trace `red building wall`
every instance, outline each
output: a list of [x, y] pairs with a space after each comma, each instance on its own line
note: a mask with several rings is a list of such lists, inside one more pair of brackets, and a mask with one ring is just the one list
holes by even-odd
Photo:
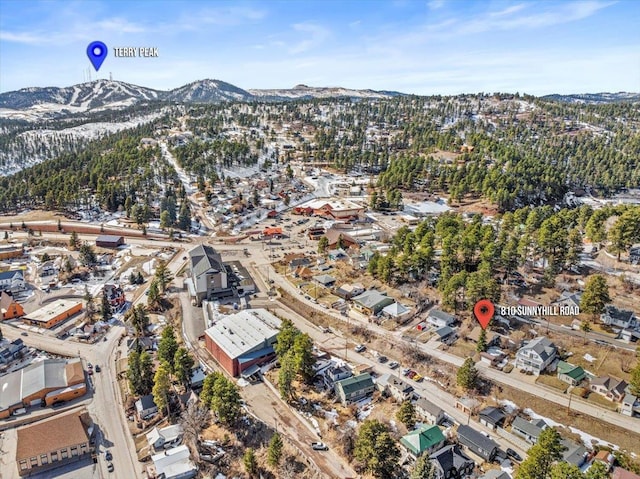
[[205, 334], [205, 344], [206, 348], [217, 362], [231, 375], [235, 377], [240, 373], [237, 362], [228, 356], [208, 334]]

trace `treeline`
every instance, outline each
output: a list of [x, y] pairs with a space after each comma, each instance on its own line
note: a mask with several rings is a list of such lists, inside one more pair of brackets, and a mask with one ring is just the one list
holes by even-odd
[[619, 256], [627, 252], [633, 244], [640, 241], [640, 207], [620, 205], [594, 210], [589, 205], [576, 209], [561, 209], [557, 211], [548, 206], [520, 208], [514, 212], [507, 212], [492, 222], [484, 222], [480, 215], [465, 216], [450, 212], [422, 222], [412, 231], [405, 225], [392, 238], [389, 251], [384, 255], [374, 253], [367, 270], [377, 279], [391, 285], [399, 285], [407, 282], [427, 280], [437, 285], [443, 295], [444, 304], [453, 309], [463, 309], [483, 298], [500, 300], [500, 283], [505, 280], [519, 281], [510, 275], [520, 267], [536, 268], [543, 272], [540, 280], [544, 285], [551, 286], [560, 272], [578, 265], [583, 248], [583, 239], [588, 239], [598, 246], [603, 244]]
[[139, 200], [148, 204], [152, 196], [166, 183], [176, 181], [176, 174], [173, 168], [161, 159], [158, 148], [141, 148], [140, 143], [141, 138], [152, 134], [154, 126], [150, 125], [143, 125], [128, 131], [120, 132], [90, 143], [82, 151], [75, 153], [64, 153], [56, 158], [24, 170], [12, 176], [0, 178], [0, 211], [5, 212], [18, 210], [24, 208], [44, 207], [48, 209], [73, 210], [94, 205], [104, 207], [112, 212], [124, 206], [128, 196], [134, 204]]
[[172, 151], [181, 167], [192, 173], [200, 176], [209, 177], [220, 167], [230, 168], [234, 166], [250, 166], [256, 164], [258, 159], [256, 154], [251, 152], [249, 145], [246, 141], [232, 141], [222, 138], [204, 141], [198, 139], [190, 142], [185, 145], [176, 146]]

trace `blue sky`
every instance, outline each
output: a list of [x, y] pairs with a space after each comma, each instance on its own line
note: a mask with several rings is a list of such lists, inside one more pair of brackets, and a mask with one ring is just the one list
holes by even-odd
[[[96, 78], [108, 78], [110, 71], [115, 79], [158, 89], [170, 89], [198, 79], [209, 78], [224, 80], [242, 88], [285, 88], [300, 84], [393, 90], [419, 94], [448, 94], [486, 92], [523, 92], [534, 94], [616, 91], [640, 91], [640, 0], [536, 1], [452, 0], [302, 1], [226, 2], [206, 1], [105, 1], [99, 2], [0, 0], [0, 92], [32, 86], [65, 86], [84, 82], [89, 64], [85, 51], [90, 41], [101, 40], [111, 49]], [[113, 47], [158, 47], [159, 58], [114, 58]]]

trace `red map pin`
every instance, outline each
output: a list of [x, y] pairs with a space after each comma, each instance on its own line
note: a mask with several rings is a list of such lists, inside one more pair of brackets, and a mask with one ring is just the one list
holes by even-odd
[[483, 329], [486, 329], [494, 314], [495, 308], [491, 301], [484, 299], [476, 303], [473, 309], [474, 314], [477, 320], [480, 324]]

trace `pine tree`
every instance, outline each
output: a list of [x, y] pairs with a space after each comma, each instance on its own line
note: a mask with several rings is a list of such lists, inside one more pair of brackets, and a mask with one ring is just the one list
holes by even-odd
[[192, 372], [195, 362], [193, 358], [186, 348], [181, 347], [176, 350], [174, 361], [176, 378], [183, 386], [187, 390], [191, 382]]
[[74, 231], [72, 231], [70, 237], [69, 242], [69, 246], [71, 250], [73, 250], [77, 249], [78, 245], [78, 240], [77, 233]]
[[154, 384], [152, 390], [154, 401], [160, 411], [167, 409], [167, 414], [170, 414], [169, 405], [169, 393], [171, 385], [170, 380], [170, 373], [169, 366], [163, 362], [158, 368], [154, 376]]
[[173, 373], [175, 369], [175, 355], [178, 348], [178, 344], [175, 337], [173, 326], [167, 326], [162, 332], [161, 338], [158, 344], [157, 356], [159, 361], [164, 362], [168, 365], [168, 370]]
[[485, 352], [487, 349], [486, 332], [487, 331], [483, 328], [480, 333], [477, 344], [476, 349], [477, 352]]
[[279, 465], [282, 457], [283, 449], [283, 442], [280, 434], [276, 432], [271, 438], [269, 444], [267, 457], [267, 461], [270, 466], [275, 467]]
[[515, 479], [547, 479], [551, 477], [552, 467], [554, 463], [562, 458], [562, 452], [564, 449], [560, 441], [560, 436], [554, 428], [549, 427], [543, 430], [540, 435], [536, 444], [529, 449], [527, 458], [521, 464], [515, 476]]
[[462, 366], [458, 369], [457, 376], [457, 384], [461, 387], [466, 390], [472, 390], [476, 388], [478, 384], [478, 373], [474, 362], [472, 358], [466, 358]]
[[631, 395], [632, 394], [636, 396], [640, 396], [640, 358], [639, 358], [636, 365], [632, 371], [631, 371], [629, 383]]
[[161, 292], [164, 294], [166, 291], [167, 287], [173, 279], [173, 277], [165, 261], [161, 260], [157, 264], [154, 277], [157, 282]]
[[611, 301], [609, 290], [606, 279], [604, 276], [598, 274], [590, 276], [587, 280], [584, 291], [581, 297], [580, 304], [580, 308], [581, 312], [593, 314], [594, 318], [603, 313], [606, 305]]
[[100, 313], [103, 321], [107, 322], [111, 319], [112, 315], [112, 309], [107, 296], [106, 292], [103, 292]]
[[410, 400], [405, 400], [401, 405], [399, 409], [396, 414], [396, 418], [405, 425], [408, 429], [412, 429], [415, 424], [415, 414], [416, 416], [415, 408], [413, 404]]
[[371, 474], [377, 478], [383, 478], [394, 477], [398, 466], [398, 460], [400, 456], [400, 452], [396, 443], [390, 435], [387, 426], [376, 420], [366, 420], [360, 427], [356, 441], [354, 452], [354, 457], [362, 466], [363, 470]]
[[432, 463], [428, 454], [421, 454], [417, 459], [414, 467], [410, 475], [410, 479], [437, 479], [437, 473]]
[[245, 470], [250, 477], [254, 476], [257, 472], [258, 469], [256, 457], [253, 449], [249, 447], [245, 451], [243, 457], [243, 463]]

